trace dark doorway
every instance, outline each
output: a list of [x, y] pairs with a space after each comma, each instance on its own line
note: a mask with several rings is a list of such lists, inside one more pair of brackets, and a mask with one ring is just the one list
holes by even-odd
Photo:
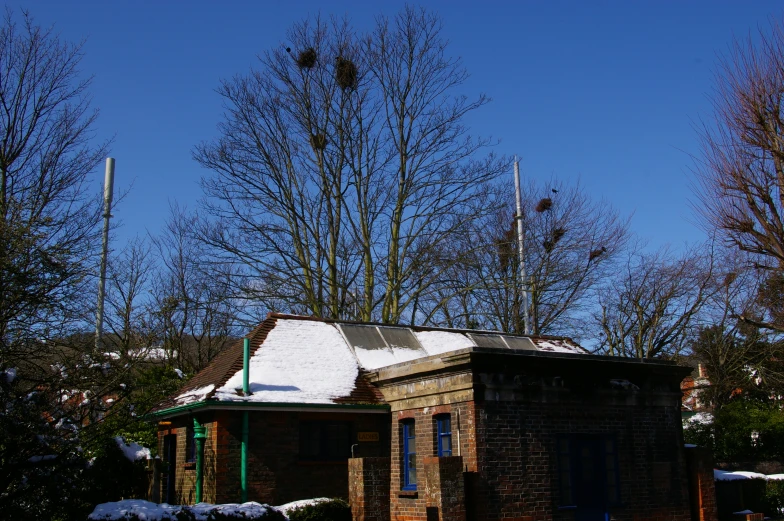
[[169, 504], [176, 504], [176, 471], [177, 437], [175, 434], [165, 435], [163, 441], [164, 459], [167, 469], [166, 474], [162, 480], [163, 485], [165, 489], [162, 495], [165, 502]]
[[573, 476], [574, 498], [576, 509], [575, 521], [605, 521], [607, 517], [607, 476], [605, 460], [605, 451], [604, 440], [600, 438], [586, 438], [578, 437], [573, 440], [573, 459], [574, 465]]
[[620, 491], [619, 487], [616, 438], [613, 434], [599, 435], [572, 434], [559, 437], [557, 441], [557, 481], [560, 492], [559, 505], [562, 509], [575, 509], [575, 521], [607, 521], [609, 506], [620, 504]]

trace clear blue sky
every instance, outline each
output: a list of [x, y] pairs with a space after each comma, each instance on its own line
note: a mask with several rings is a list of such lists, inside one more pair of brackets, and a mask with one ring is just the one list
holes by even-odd
[[[494, 101], [469, 120], [474, 133], [501, 138], [498, 152], [521, 155], [523, 175], [545, 179], [554, 175], [569, 182], [579, 180], [594, 198], [606, 198], [624, 213], [634, 213], [632, 228], [654, 246], [700, 240], [705, 234], [695, 226], [690, 205], [692, 155], [698, 153], [694, 123], [712, 115], [708, 97], [718, 54], [726, 51], [732, 39], [766, 26], [771, 16], [783, 16], [784, 3], [769, 1], [717, 1], [529, 2], [459, 1], [423, 3], [441, 14], [453, 56], [461, 56], [472, 75], [467, 91], [487, 93]], [[196, 143], [214, 138], [222, 111], [221, 100], [214, 91], [221, 79], [247, 72], [262, 51], [285, 43], [288, 26], [314, 13], [348, 15], [360, 29], [369, 27], [378, 13], [395, 14], [403, 2], [190, 1], [148, 2], [38, 0], [6, 4], [28, 9], [40, 24], [53, 25], [65, 40], [86, 40], [82, 70], [95, 76], [92, 91], [95, 105], [102, 112], [98, 124], [100, 136], [114, 136], [112, 154], [117, 160], [117, 187], [131, 190], [114, 214], [124, 223], [113, 245], [133, 235], [158, 231], [172, 200], [194, 209], [201, 193], [198, 182], [204, 172], [190, 157]], [[104, 173], [96, 170], [95, 189], [99, 191]]]

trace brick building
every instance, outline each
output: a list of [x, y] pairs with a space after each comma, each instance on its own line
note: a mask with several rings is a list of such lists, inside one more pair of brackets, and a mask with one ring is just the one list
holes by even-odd
[[[172, 471], [163, 479], [164, 497], [176, 502], [192, 502], [195, 477], [191, 428], [194, 420], [207, 427], [204, 455], [204, 501], [240, 501], [242, 414], [248, 415], [247, 499], [276, 504], [318, 496], [350, 497], [355, 519], [399, 520], [463, 519], [685, 521], [694, 516], [680, 418], [680, 382], [691, 370], [667, 362], [620, 359], [591, 355], [566, 338], [513, 336], [487, 332], [360, 324], [272, 314], [251, 335], [250, 394], [241, 393], [242, 346], [230, 347], [173, 398], [158, 408], [160, 448]], [[705, 510], [698, 519], [711, 520], [712, 513]]]

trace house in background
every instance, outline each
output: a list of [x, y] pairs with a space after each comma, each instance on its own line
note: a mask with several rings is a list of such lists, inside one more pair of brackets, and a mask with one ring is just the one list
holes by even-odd
[[[169, 464], [162, 497], [171, 502], [193, 502], [196, 479], [194, 426], [205, 426], [203, 501], [232, 502], [241, 501], [244, 481], [248, 500], [279, 504], [299, 499], [327, 496], [350, 497], [355, 519], [508, 519], [621, 520], [686, 520], [693, 517], [680, 418], [680, 382], [690, 371], [669, 362], [621, 359], [591, 355], [567, 338], [515, 336], [491, 332], [353, 323], [271, 313], [250, 336], [247, 395], [243, 390], [243, 350], [240, 344], [230, 347], [154, 413], [159, 420], [159, 450]], [[246, 469], [242, 478], [243, 417], [247, 417]]]

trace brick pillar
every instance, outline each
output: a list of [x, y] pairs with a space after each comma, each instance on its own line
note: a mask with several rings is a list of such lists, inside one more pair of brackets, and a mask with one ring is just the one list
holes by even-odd
[[390, 521], [390, 457], [368, 457], [366, 458], [352, 458], [348, 459], [349, 483], [349, 501], [351, 508], [353, 521]]
[[693, 521], [717, 521], [716, 497], [712, 456], [708, 449], [700, 447], [685, 447], [690, 494], [691, 517]]
[[464, 480], [463, 475], [463, 461], [461, 456], [452, 456], [450, 457], [427, 457], [423, 459], [425, 478], [424, 494], [426, 501], [428, 520], [432, 519], [440, 521], [465, 521], [466, 517]]

